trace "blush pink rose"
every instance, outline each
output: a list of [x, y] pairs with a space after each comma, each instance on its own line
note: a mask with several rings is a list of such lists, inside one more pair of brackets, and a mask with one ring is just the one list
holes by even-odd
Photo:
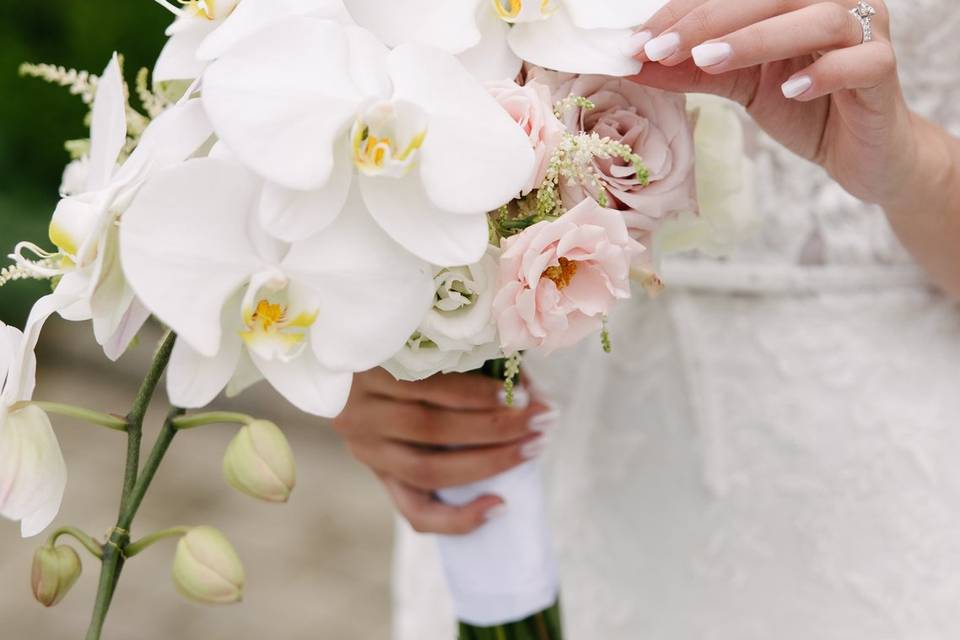
[[629, 298], [631, 294], [630, 277], [631, 268], [645, 252], [645, 247], [631, 238], [621, 212], [601, 207], [588, 198], [557, 220], [541, 222], [503, 241], [499, 270], [498, 293], [494, 301], [494, 310], [503, 349], [508, 354], [536, 348], [549, 352], [575, 344], [588, 335], [601, 329], [603, 320], [618, 300]]
[[[584, 109], [574, 106], [561, 115], [568, 132], [596, 133], [601, 137], [624, 143], [641, 157], [650, 174], [649, 186], [643, 186], [632, 166], [619, 159], [594, 161], [594, 168], [609, 186], [610, 207], [623, 211], [632, 234], [645, 243], [664, 220], [697, 211], [695, 166], [694, 119], [687, 113], [685, 96], [645, 87], [623, 78], [564, 74], [533, 68], [528, 72], [529, 78], [550, 86], [554, 102], [573, 96], [586, 98], [594, 104], [595, 109]], [[565, 205], [569, 208], [588, 197], [597, 198], [591, 187], [578, 184], [563, 184], [562, 191]]]
[[493, 96], [519, 125], [527, 135], [535, 154], [536, 161], [534, 171], [520, 195], [525, 196], [541, 185], [546, 175], [550, 160], [566, 129], [554, 113], [550, 90], [544, 85], [532, 80], [521, 86], [512, 81], [505, 81], [487, 85]]

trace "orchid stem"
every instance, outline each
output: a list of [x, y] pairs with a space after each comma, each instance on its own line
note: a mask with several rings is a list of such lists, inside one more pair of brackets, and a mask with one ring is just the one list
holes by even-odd
[[181, 537], [185, 535], [190, 531], [191, 527], [185, 526], [180, 526], [162, 530], [149, 534], [138, 540], [129, 544], [124, 551], [127, 558], [132, 558], [161, 540], [173, 537]]
[[69, 417], [81, 420], [90, 424], [107, 428], [115, 431], [126, 432], [129, 426], [125, 419], [115, 416], [86, 409], [67, 404], [37, 401], [28, 403], [47, 413]]
[[86, 533], [74, 527], [68, 526], [64, 526], [54, 531], [48, 539], [48, 544], [51, 548], [55, 546], [59, 538], [65, 535], [73, 537], [75, 539], [95, 557], [102, 560], [103, 556], [103, 551], [102, 546]]
[[127, 417], [128, 446], [121, 499], [117, 523], [102, 548], [102, 563], [97, 594], [92, 617], [85, 640], [100, 640], [103, 628], [124, 562], [124, 550], [130, 542], [130, 526], [157, 469], [176, 432], [172, 425], [173, 416], [183, 413], [178, 410], [169, 416], [148, 461], [141, 474], [139, 467], [143, 420], [162, 376], [170, 360], [176, 338], [172, 332], [167, 332], [160, 343], [150, 368], [138, 392], [131, 410]]
[[185, 430], [212, 424], [235, 424], [248, 425], [256, 420], [252, 417], [243, 413], [226, 412], [209, 412], [186, 416], [181, 416], [173, 420], [174, 427], [179, 430]]

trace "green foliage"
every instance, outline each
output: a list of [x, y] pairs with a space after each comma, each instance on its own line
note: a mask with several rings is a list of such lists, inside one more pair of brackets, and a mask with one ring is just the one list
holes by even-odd
[[[133, 86], [133, 73], [142, 66], [152, 66], [164, 43], [163, 30], [172, 17], [150, 0], [124, 0], [118, 3], [99, 0], [47, 0], [43, 2], [24, 2], [20, 0], [0, 0], [0, 123], [0, 257], [6, 257], [18, 240], [29, 240], [47, 247], [46, 227], [58, 197], [57, 193], [63, 169], [70, 157], [64, 147], [65, 141], [86, 137], [84, 118], [87, 108], [80, 99], [66, 90], [35, 79], [20, 77], [18, 70], [23, 62], [56, 64], [100, 74], [115, 50], [124, 54], [130, 82]], [[0, 320], [18, 325], [22, 323], [30, 303], [50, 286], [45, 282], [15, 282], [0, 290]]]

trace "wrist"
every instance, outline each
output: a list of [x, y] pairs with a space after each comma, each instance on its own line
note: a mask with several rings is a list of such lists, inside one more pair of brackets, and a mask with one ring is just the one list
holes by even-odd
[[914, 113], [910, 113], [908, 150], [903, 172], [892, 179], [895, 186], [883, 200], [878, 202], [892, 218], [915, 215], [920, 204], [925, 210], [942, 211], [949, 209], [947, 203], [939, 200], [951, 198], [958, 189], [957, 174], [957, 157], [950, 137], [944, 130]]

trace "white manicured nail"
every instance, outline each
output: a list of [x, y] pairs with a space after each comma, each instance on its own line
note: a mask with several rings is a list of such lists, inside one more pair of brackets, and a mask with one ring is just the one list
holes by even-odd
[[804, 75], [792, 78], [782, 85], [782, 91], [784, 96], [789, 99], [795, 98], [801, 95], [810, 89], [812, 85], [812, 80], [810, 76]]
[[645, 44], [644, 49], [649, 59], [653, 61], [659, 61], [668, 57], [677, 52], [680, 44], [680, 36], [676, 33], [667, 33], [651, 40]]
[[529, 422], [529, 428], [533, 431], [545, 433], [554, 429], [559, 426], [561, 414], [560, 411], [554, 409], [534, 416]]
[[530, 460], [540, 457], [545, 451], [548, 444], [547, 439], [543, 437], [540, 437], [535, 440], [529, 442], [522, 447], [521, 454], [526, 460]]
[[501, 406], [513, 408], [513, 409], [522, 410], [528, 408], [531, 399], [528, 391], [524, 387], [516, 386], [513, 391], [513, 401], [511, 405], [507, 401], [507, 394], [506, 390], [502, 389], [498, 392], [498, 401]]
[[625, 39], [623, 47], [624, 54], [633, 57], [637, 56], [644, 50], [644, 46], [651, 40], [653, 34], [649, 31], [640, 31], [632, 34]]
[[719, 64], [729, 59], [732, 54], [732, 47], [727, 43], [721, 42], [703, 44], [693, 48], [691, 51], [692, 56], [696, 65], [702, 68]]
[[507, 513], [507, 508], [506, 504], [501, 504], [492, 508], [485, 513], [484, 517], [486, 521], [490, 521], [499, 518], [503, 516]]

